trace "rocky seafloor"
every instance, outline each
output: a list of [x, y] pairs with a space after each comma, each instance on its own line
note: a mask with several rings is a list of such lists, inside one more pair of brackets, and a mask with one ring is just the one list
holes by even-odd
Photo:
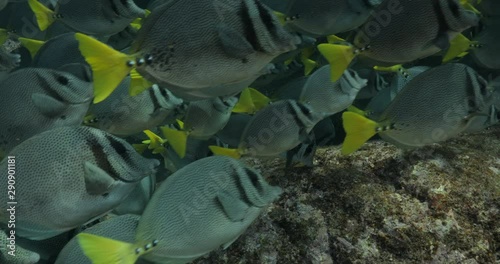
[[500, 263], [500, 126], [475, 134], [470, 134], [445, 142], [410, 151], [403, 151], [385, 142], [375, 141], [365, 144], [362, 149], [349, 156], [342, 156], [338, 147], [319, 149], [316, 156], [314, 168], [298, 167], [285, 170], [283, 159], [268, 160], [247, 159], [248, 163], [260, 170], [272, 183], [280, 186], [285, 190], [280, 200], [274, 204], [232, 245], [226, 250], [220, 250], [194, 262], [198, 264], [229, 263], [466, 263]]

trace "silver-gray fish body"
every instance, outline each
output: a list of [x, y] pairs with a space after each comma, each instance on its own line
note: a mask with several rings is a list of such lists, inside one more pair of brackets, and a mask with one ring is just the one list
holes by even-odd
[[419, 1], [409, 0], [388, 0], [379, 5], [373, 17], [365, 23], [363, 27], [356, 36], [354, 43], [357, 48], [368, 48], [362, 55], [382, 62], [403, 63], [429, 56], [449, 47], [449, 41], [465, 29], [478, 24], [479, 18], [473, 13], [464, 9], [457, 0], [423, 0]]
[[[16, 201], [20, 206], [16, 207], [16, 235], [34, 240], [42, 240], [64, 232], [79, 226], [109, 211], [118, 205], [133, 189], [142, 178], [156, 173], [159, 161], [146, 159], [139, 155], [132, 146], [123, 140], [97, 129], [86, 127], [62, 127], [41, 133], [27, 140], [12, 150], [9, 154], [0, 164], [0, 170], [7, 172], [9, 165], [15, 164], [15, 171], [14, 175], [16, 183]], [[0, 197], [2, 212], [8, 212], [7, 195]], [[0, 223], [5, 224], [9, 218], [8, 214], [1, 213], [0, 218]], [[0, 182], [0, 187], [7, 190], [7, 180]]]
[[351, 105], [360, 90], [367, 85], [367, 80], [362, 78], [354, 71], [349, 69], [345, 71], [341, 78], [335, 82], [331, 82], [331, 75], [330, 65], [325, 65], [311, 75], [305, 84], [301, 95], [299, 101], [310, 106], [313, 111], [326, 117], [342, 111]]
[[148, 242], [157, 239], [158, 243], [153, 251], [143, 256], [144, 259], [160, 263], [186, 263], [223, 245], [227, 247], [238, 238], [269, 204], [275, 200], [282, 192], [281, 188], [269, 185], [259, 173], [237, 160], [222, 156], [212, 156], [194, 162], [179, 170], [169, 177], [158, 188], [139, 222], [135, 241], [143, 241]]
[[177, 95], [177, 90], [189, 92], [194, 91], [207, 97], [203, 89], [208, 89], [212, 97], [230, 95], [237, 93], [258, 77], [263, 69], [276, 57], [281, 54], [294, 49], [297, 37], [285, 31], [268, 8], [256, 0], [189, 1], [183, 0], [173, 0], [166, 3], [152, 13], [145, 21], [131, 50], [146, 58], [151, 56], [152, 62], [137, 68], [138, 72], [147, 78], [170, 89]]
[[215, 134], [222, 129], [223, 129], [229, 120], [232, 110], [238, 101], [237, 97], [232, 97], [225, 99], [218, 97], [212, 99], [193, 102], [190, 103], [187, 110], [184, 121], [184, 130], [188, 132], [190, 136], [201, 139], [205, 139]]
[[288, 24], [291, 28], [297, 31], [314, 36], [326, 36], [348, 31], [356, 28], [362, 25], [368, 18], [375, 7], [383, 1], [379, 0], [373, 0], [369, 1], [363, 0], [318, 0], [314, 1], [302, 0], [294, 0], [289, 2], [286, 15], [293, 18]]
[[256, 156], [276, 156], [295, 147], [308, 138], [308, 134], [312, 129], [316, 123], [322, 119], [323, 115], [315, 112], [308, 105], [292, 100], [282, 100], [269, 105], [257, 112], [247, 125], [240, 141], [239, 149], [245, 154]]
[[93, 92], [89, 69], [81, 64], [72, 64], [61, 67], [59, 71], [47, 69], [26, 68], [13, 72], [4, 80], [0, 84], [0, 112], [4, 113], [0, 118], [0, 151], [5, 153], [26, 139], [39, 133], [53, 128], [65, 126], [75, 126], [81, 124], [93, 97]]
[[91, 105], [89, 111], [95, 119], [95, 126], [110, 133], [121, 136], [127, 136], [140, 133], [144, 130], [153, 128], [161, 124], [183, 101], [172, 94], [170, 91], [155, 84], [150, 88], [135, 96], [129, 96], [130, 77], [127, 77], [110, 96], [104, 101], [100, 103]]
[[138, 8], [132, 0], [89, 0], [85, 1], [77, 0], [59, 0], [55, 10], [55, 15], [60, 16], [59, 20], [76, 31], [91, 35], [109, 36], [117, 33], [123, 30], [136, 18], [145, 16], [145, 10]]
[[375, 121], [392, 128], [379, 133], [382, 138], [401, 147], [418, 147], [446, 140], [459, 134], [465, 130], [474, 119], [483, 117], [484, 109], [491, 106], [492, 93], [487, 89], [487, 83], [471, 68], [465, 65], [451, 63], [431, 69], [419, 75], [406, 85], [380, 117]]

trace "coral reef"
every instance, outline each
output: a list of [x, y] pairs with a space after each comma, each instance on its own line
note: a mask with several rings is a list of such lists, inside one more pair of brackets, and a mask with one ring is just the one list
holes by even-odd
[[400, 150], [389, 144], [379, 141], [369, 142], [359, 151], [349, 156], [341, 156], [338, 146], [318, 150], [314, 168], [298, 167], [284, 170], [284, 161], [278, 159], [268, 160], [250, 159], [246, 161], [259, 169], [273, 183], [283, 187], [284, 195], [227, 250], [220, 250], [196, 261], [197, 264], [220, 263], [442, 263], [499, 263], [500, 256], [500, 126], [480, 133], [466, 135], [442, 144], [437, 144], [414, 150]]

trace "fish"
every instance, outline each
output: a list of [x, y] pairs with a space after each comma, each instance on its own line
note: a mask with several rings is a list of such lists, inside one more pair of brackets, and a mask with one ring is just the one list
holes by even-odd
[[405, 86], [382, 114], [373, 121], [358, 113], [348, 111], [343, 114], [343, 124], [347, 134], [342, 147], [342, 154], [349, 154], [360, 148], [368, 139], [377, 134], [385, 140], [401, 148], [414, 148], [444, 141], [458, 135], [467, 129], [477, 118], [484, 119], [483, 112], [493, 104], [493, 93], [487, 82], [471, 68], [463, 64], [449, 63], [428, 70], [418, 75]]
[[84, 252], [94, 263], [133, 263], [139, 258], [158, 263], [187, 263], [222, 246], [226, 248], [239, 237], [267, 206], [278, 198], [282, 192], [281, 188], [269, 185], [266, 181], [258, 172], [237, 160], [222, 156], [212, 156], [194, 162], [172, 174], [158, 188], [139, 221], [134, 243], [129, 243], [104, 237], [81, 233], [77, 237]]
[[[109, 216], [109, 219], [99, 223], [83, 231], [83, 233], [109, 237], [113, 239], [125, 241], [130, 243], [134, 242], [135, 233], [140, 217], [139, 215], [131, 214], [124, 214], [126, 215], [114, 216]], [[77, 264], [92, 264], [91, 260], [85, 256], [78, 242], [78, 238], [74, 236], [65, 246], [57, 257], [55, 264], [64, 264], [68, 263]], [[140, 264], [151, 263], [141, 259], [135, 263]]]
[[[94, 128], [80, 126], [78, 127], [62, 127], [43, 132], [28, 139], [10, 151], [8, 156], [0, 162], [0, 169], [6, 172], [14, 165], [16, 170], [8, 176], [15, 177], [16, 185], [16, 202], [23, 205], [16, 208], [16, 235], [33, 240], [43, 240], [60, 234], [84, 224], [89, 221], [106, 213], [120, 204], [132, 191], [139, 181], [148, 176], [154, 175], [159, 164], [159, 160], [142, 158], [126, 141]], [[0, 208], [4, 213], [10, 208], [7, 202], [7, 196], [2, 196]], [[8, 214], [0, 214], [0, 224], [6, 224], [9, 220]], [[7, 180], [0, 183], [0, 188], [7, 188]]]
[[[421, 1], [403, 0], [388, 0], [379, 5], [372, 16], [356, 34], [353, 44], [321, 44], [317, 47], [331, 65], [332, 81], [337, 80], [355, 57], [359, 54], [374, 60], [394, 64], [402, 64], [430, 56], [448, 48], [451, 40], [463, 31], [478, 24], [479, 18], [476, 14], [462, 7], [457, 0], [425, 0]], [[417, 34], [408, 34], [408, 32], [420, 32]]]
[[57, 20], [76, 31], [92, 35], [109, 36], [117, 33], [123, 30], [134, 20], [139, 17], [143, 19], [146, 15], [146, 11], [136, 6], [133, 0], [95, 0], [82, 2], [78, 0], [59, 0], [54, 10], [49, 9], [37, 0], [28, 0], [30, 7], [36, 16], [38, 25], [41, 31], [44, 31]]
[[308, 105], [315, 113], [320, 114], [324, 117], [329, 116], [344, 110], [352, 104], [360, 90], [367, 85], [367, 80], [362, 78], [354, 71], [350, 69], [346, 70], [340, 79], [335, 82], [331, 82], [330, 75], [330, 65], [325, 65], [313, 73], [308, 79], [303, 88], [302, 93], [299, 98], [299, 102]]
[[235, 97], [224, 98], [216, 97], [216, 98], [207, 100], [192, 102], [189, 105], [186, 111], [185, 117], [181, 123], [181, 130], [177, 130], [169, 127], [161, 127], [162, 131], [167, 141], [182, 159], [186, 153], [187, 137], [191, 137], [199, 139], [207, 139], [219, 132], [228, 123], [232, 111], [239, 99]]
[[34, 68], [24, 68], [11, 73], [7, 78], [0, 82], [0, 112], [8, 114], [0, 116], [0, 156], [3, 151], [4, 155], [15, 146], [27, 139], [39, 133], [55, 128], [65, 126], [77, 126], [81, 124], [93, 98], [93, 89], [89, 69], [82, 64], [69, 64], [61, 67], [57, 70]]
[[100, 103], [91, 105], [88, 112], [89, 116], [85, 123], [115, 135], [122, 136], [128, 136], [140, 133], [144, 130], [151, 129], [162, 124], [169, 115], [178, 107], [183, 103], [183, 100], [176, 97], [167, 89], [154, 84], [148, 89], [132, 97], [129, 94], [129, 88], [131, 85], [131, 78], [127, 77], [111, 95], [108, 99]]
[[196, 100], [207, 99], [219, 96], [229, 96], [237, 94], [257, 78], [266, 68], [273, 59], [281, 54], [296, 48], [298, 37], [286, 31], [279, 23], [271, 11], [257, 0], [241, 0], [195, 1], [171, 0], [153, 11], [144, 22], [130, 50], [130, 55], [121, 53], [90, 37], [80, 33], [76, 34], [83, 55], [92, 67], [96, 92], [94, 102], [98, 103], [107, 97], [130, 70], [134, 69], [148, 80], [170, 90], [177, 96], [185, 100]]
[[286, 26], [301, 33], [317, 37], [326, 36], [348, 31], [359, 27], [368, 19], [374, 9], [383, 1], [381, 0], [337, 0], [333, 1], [329, 0], [323, 0], [315, 1], [314, 4], [306, 0], [294, 0], [289, 1], [285, 13]]
[[309, 132], [313, 129], [314, 125], [322, 119], [322, 115], [316, 113], [308, 106], [294, 100], [280, 100], [269, 105], [262, 109], [254, 115], [245, 128], [237, 149], [228, 149], [215, 146], [209, 146], [213, 153], [217, 155], [226, 155], [235, 158], [239, 158], [242, 156], [277, 156], [284, 152], [294, 148], [309, 137]]
[[[36, 264], [40, 259], [40, 255], [35, 252], [25, 249], [19, 245], [15, 245], [16, 239], [15, 230], [11, 230], [15, 233], [12, 233], [9, 231], [0, 230], [0, 245], [2, 245], [0, 248], [0, 260], [2, 263], [17, 264]], [[11, 247], [10, 241], [14, 241]]]

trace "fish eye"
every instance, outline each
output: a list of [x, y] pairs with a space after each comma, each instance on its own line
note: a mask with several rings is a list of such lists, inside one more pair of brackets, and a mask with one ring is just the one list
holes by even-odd
[[65, 86], [69, 84], [69, 79], [63, 76], [58, 76], [56, 79], [58, 83]]

